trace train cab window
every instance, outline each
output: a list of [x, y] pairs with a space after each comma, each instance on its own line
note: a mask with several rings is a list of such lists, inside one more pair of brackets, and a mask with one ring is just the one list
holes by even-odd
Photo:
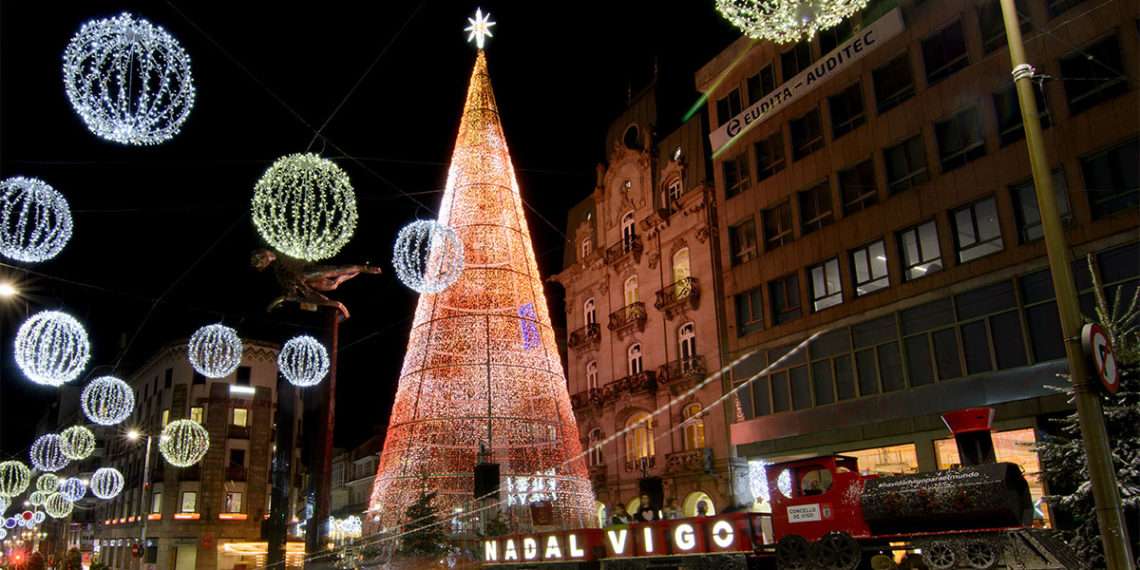
[[804, 472], [800, 478], [800, 491], [803, 496], [821, 495], [829, 490], [832, 485], [832, 476], [830, 470], [822, 468], [817, 468]]

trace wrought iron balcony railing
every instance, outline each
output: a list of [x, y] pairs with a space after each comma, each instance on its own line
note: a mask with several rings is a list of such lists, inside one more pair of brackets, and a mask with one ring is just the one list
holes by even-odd
[[701, 448], [671, 453], [666, 456], [666, 470], [670, 472], [713, 472], [713, 450], [710, 448]]
[[625, 470], [628, 472], [647, 472], [655, 467], [655, 455], [646, 456], [632, 459], [627, 459], [625, 462]]
[[575, 330], [569, 335], [567, 344], [569, 348], [577, 350], [591, 346], [595, 347], [600, 344], [601, 332], [599, 323], [590, 323], [583, 327]]
[[706, 368], [703, 355], [696, 355], [671, 361], [660, 367], [658, 373], [658, 378], [659, 382], [664, 384], [693, 378], [700, 379], [706, 374]]
[[607, 328], [612, 331], [620, 331], [631, 327], [635, 327], [640, 331], [644, 331], [647, 315], [644, 302], [635, 302], [620, 308], [610, 314], [609, 321]]
[[619, 379], [606, 384], [602, 389], [601, 398], [603, 402], [610, 402], [616, 400], [622, 395], [627, 393], [632, 395], [643, 392], [652, 392], [656, 390], [657, 386], [656, 374], [652, 371], [642, 371]]
[[618, 242], [605, 250], [605, 260], [606, 264], [615, 264], [631, 256], [635, 263], [639, 263], [644, 247], [640, 237], [636, 235], [624, 237]]
[[700, 291], [698, 281], [695, 277], [686, 277], [667, 286], [657, 291], [655, 305], [658, 310], [671, 312], [686, 306], [696, 310], [699, 303]]
[[599, 405], [603, 403], [602, 389], [596, 388], [591, 388], [571, 395], [571, 400], [572, 408], [576, 410], [584, 408], [593, 405]]

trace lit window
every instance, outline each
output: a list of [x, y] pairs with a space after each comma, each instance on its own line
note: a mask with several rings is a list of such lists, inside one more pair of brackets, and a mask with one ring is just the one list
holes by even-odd
[[698, 403], [693, 403], [686, 406], [683, 410], [683, 438], [685, 449], [690, 450], [701, 449], [705, 447], [705, 436], [704, 425], [701, 413], [703, 407]]
[[240, 427], [248, 427], [248, 409], [244, 408], [233, 408], [232, 425]]
[[628, 419], [625, 426], [629, 430], [626, 434], [626, 454], [627, 460], [634, 460], [655, 456], [655, 450], [653, 438], [653, 418], [646, 412], [638, 412]]
[[167, 409], [162, 411], [162, 424], [164, 428], [169, 423], [170, 419], [170, 411], [171, 410]]
[[918, 473], [917, 450], [915, 444], [903, 444], [899, 445], [840, 452], [841, 455], [855, 457], [858, 461], [858, 465], [861, 475], [894, 475]]
[[224, 502], [224, 512], [229, 513], [238, 513], [242, 512], [242, 492], [226, 492]]
[[581, 241], [581, 259], [585, 259], [589, 257], [593, 250], [592, 247], [592, 239], [587, 237]]
[[626, 279], [623, 287], [625, 303], [627, 306], [639, 302], [639, 297], [638, 280], [636, 275], [633, 275]]
[[811, 293], [814, 311], [819, 311], [829, 307], [841, 304], [843, 300], [838, 258], [833, 258], [823, 263], [810, 268]]
[[890, 286], [887, 270], [887, 260], [884, 241], [879, 240], [863, 247], [851, 251], [852, 274], [855, 287], [855, 296], [861, 296]]
[[[996, 461], [1014, 463], [1020, 467], [1027, 480], [1034, 509], [1034, 519], [1042, 521], [1046, 526], [1051, 526], [1051, 517], [1043, 497], [1045, 492], [1040, 460], [1036, 451], [1037, 441], [1033, 427], [992, 433]], [[949, 469], [959, 464], [960, 459], [956, 442], [953, 438], [934, 440], [938, 469]]]
[[150, 513], [160, 514], [162, 511], [162, 500], [163, 496], [162, 492], [156, 492], [152, 494], [151, 499]]
[[204, 407], [190, 407], [190, 415], [189, 419], [197, 423], [202, 424], [204, 423]]
[[696, 364], [694, 361], [697, 355], [695, 327], [694, 323], [690, 322], [682, 325], [678, 330], [679, 351], [681, 362], [682, 371], [687, 371]]
[[182, 493], [180, 508], [180, 512], [187, 513], [191, 513], [196, 512], [196, 506], [197, 492], [191, 491], [187, 491]]
[[908, 281], [919, 278], [942, 269], [941, 257], [935, 221], [930, 221], [898, 233], [899, 244], [903, 259], [904, 279]]
[[627, 212], [622, 218], [622, 236], [623, 252], [629, 252], [634, 248], [634, 244], [636, 240], [636, 234], [635, 221], [633, 212]]
[[627, 351], [628, 372], [630, 376], [642, 373], [643, 367], [643, 359], [640, 343], [632, 344]]

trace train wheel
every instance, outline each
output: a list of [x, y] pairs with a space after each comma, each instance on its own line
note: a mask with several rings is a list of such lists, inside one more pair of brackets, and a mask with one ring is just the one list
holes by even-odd
[[809, 570], [812, 566], [812, 562], [810, 554], [810, 546], [806, 539], [797, 535], [789, 535], [781, 539], [778, 543], [776, 549], [776, 556], [779, 570]]
[[947, 570], [955, 567], [957, 560], [957, 555], [952, 545], [946, 542], [939, 541], [926, 544], [922, 548], [922, 558], [925, 564], [933, 570]]
[[971, 568], [982, 570], [987, 570], [996, 566], [999, 558], [999, 553], [996, 547], [989, 542], [981, 540], [975, 540], [967, 543], [964, 547], [963, 557], [967, 565]]
[[828, 570], [853, 570], [858, 567], [861, 560], [862, 550], [858, 543], [849, 535], [843, 532], [833, 531], [823, 536], [815, 543], [812, 554], [816, 566]]

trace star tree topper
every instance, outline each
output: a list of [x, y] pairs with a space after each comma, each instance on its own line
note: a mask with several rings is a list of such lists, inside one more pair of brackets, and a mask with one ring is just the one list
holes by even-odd
[[468, 42], [474, 41], [478, 49], [483, 49], [486, 37], [494, 37], [489, 29], [497, 23], [490, 20], [490, 13], [484, 15], [478, 7], [474, 18], [468, 18], [469, 25], [463, 30], [469, 33]]

